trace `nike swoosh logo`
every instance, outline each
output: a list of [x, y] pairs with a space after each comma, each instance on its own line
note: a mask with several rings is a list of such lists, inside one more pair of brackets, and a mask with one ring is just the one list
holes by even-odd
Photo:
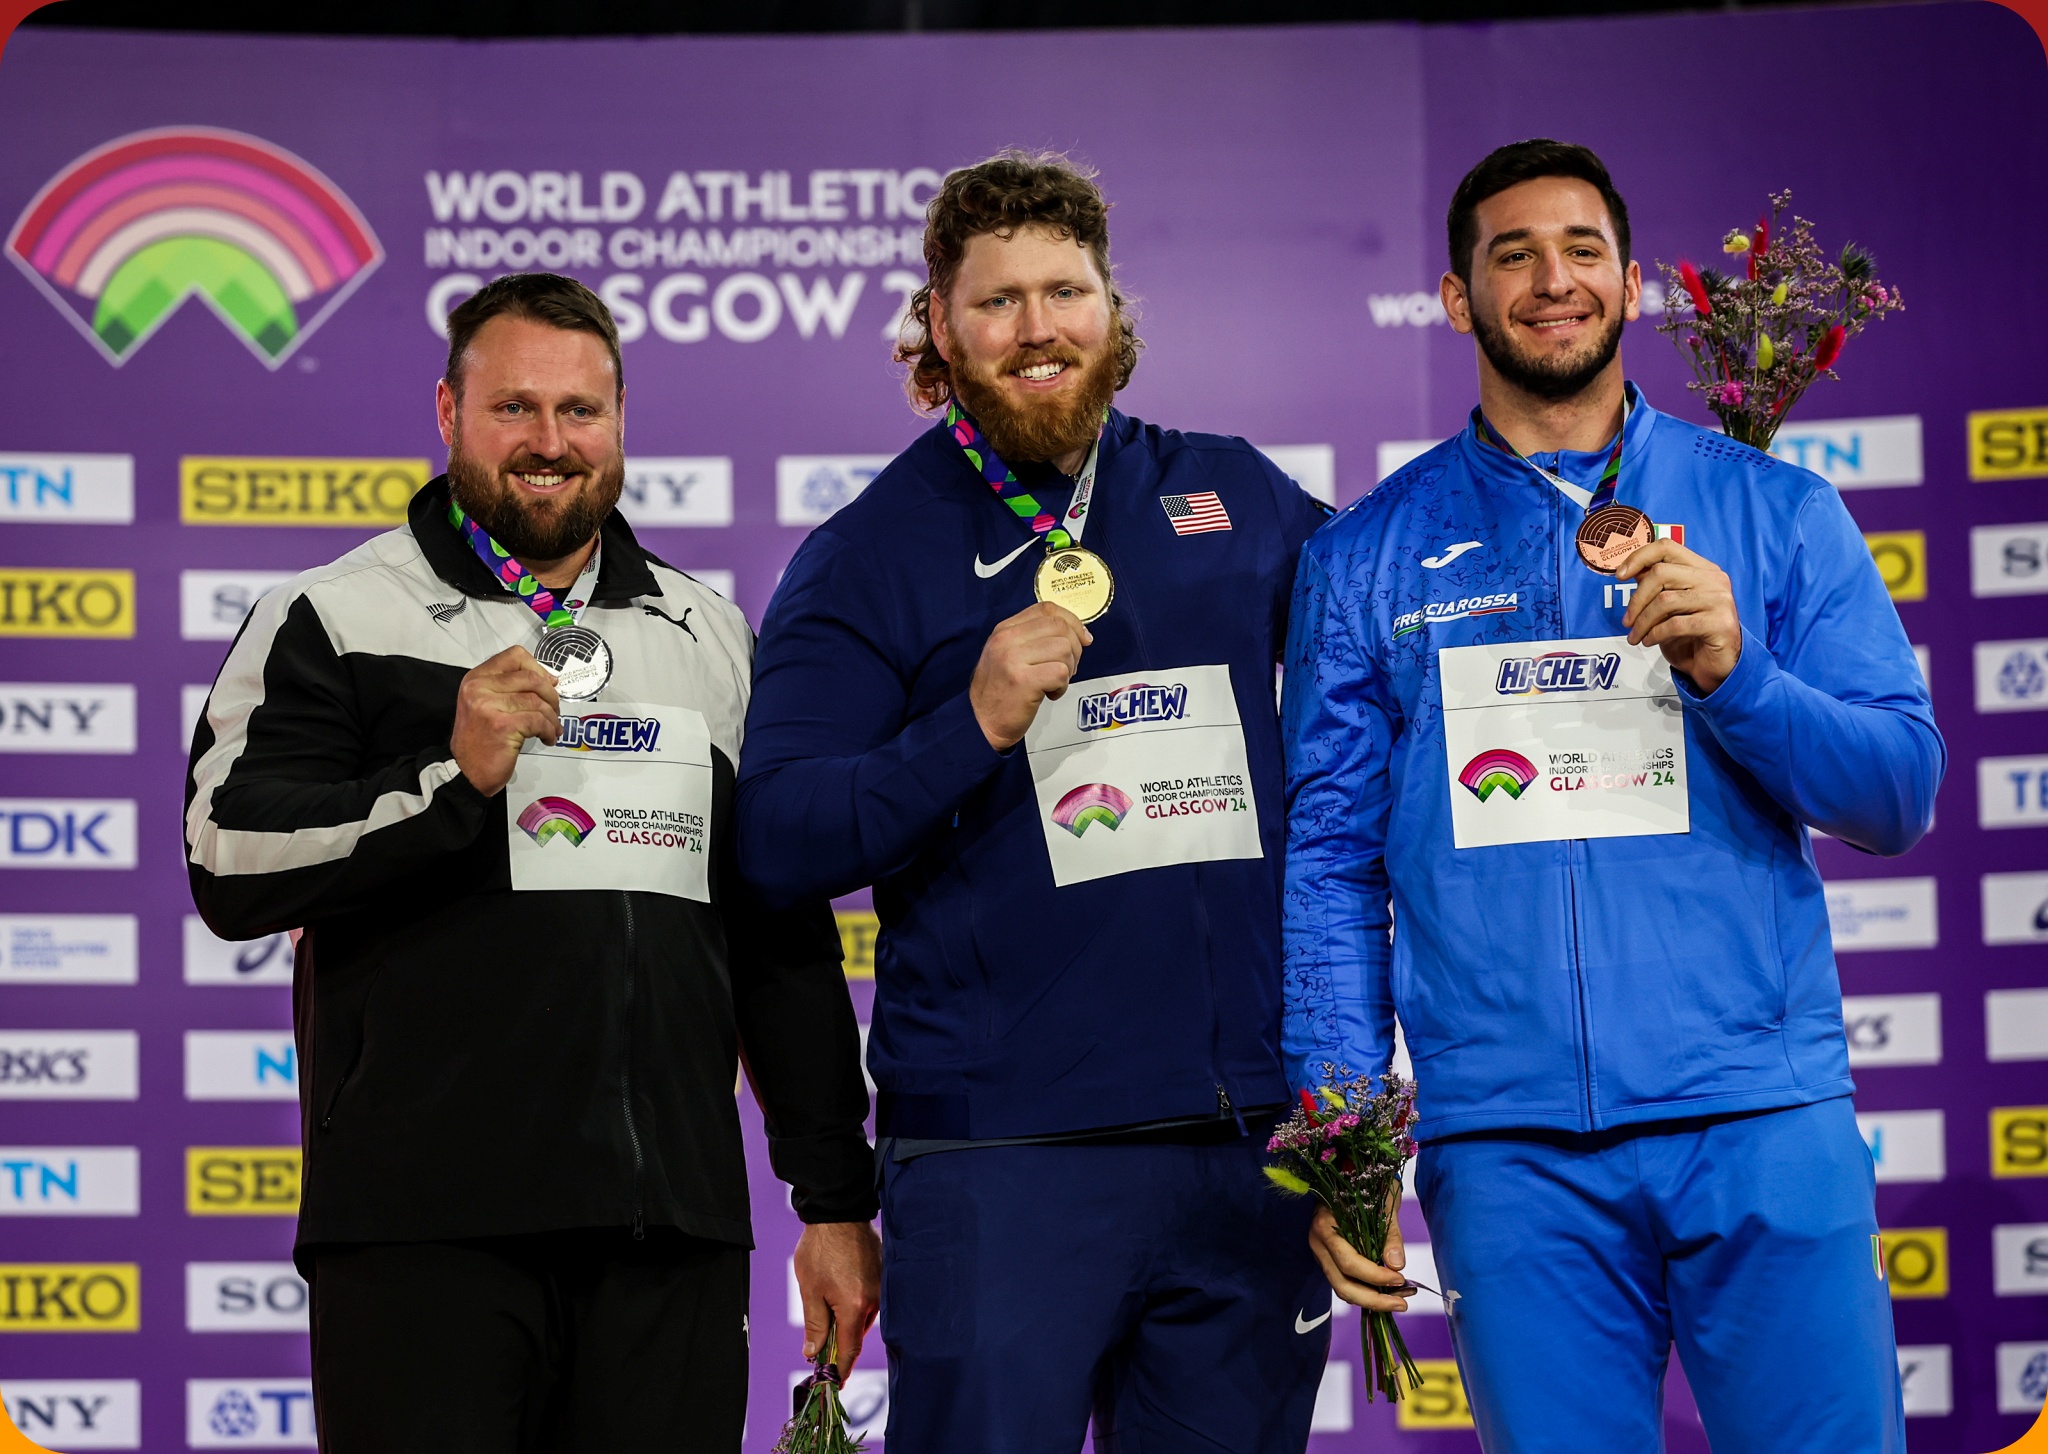
[[1478, 541], [1465, 541], [1447, 547], [1442, 554], [1423, 559], [1421, 563], [1425, 568], [1440, 569], [1446, 566], [1468, 551], [1482, 548], [1482, 543]]
[[1296, 1334], [1305, 1334], [1320, 1326], [1331, 1318], [1334, 1308], [1325, 1310], [1321, 1316], [1306, 1322], [1302, 1313], [1297, 1313], [1294, 1325]]
[[1020, 545], [1016, 549], [992, 563], [985, 563], [977, 555], [974, 565], [975, 572], [978, 577], [985, 579], [993, 578], [1005, 569], [1037, 541], [1033, 540]]

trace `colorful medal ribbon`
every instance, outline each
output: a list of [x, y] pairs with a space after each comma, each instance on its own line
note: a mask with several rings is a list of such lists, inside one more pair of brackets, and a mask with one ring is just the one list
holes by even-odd
[[[1034, 534], [1044, 537], [1050, 549], [1063, 549], [1075, 543], [1074, 535], [1060, 525], [1057, 516], [1046, 512], [984, 438], [975, 421], [953, 400], [948, 401], [945, 423], [969, 461], [994, 492], [1021, 519], [1028, 523]], [[1080, 493], [1082, 485], [1077, 482], [1075, 503], [1080, 510], [1069, 509], [1069, 517], [1079, 521], [1085, 513], [1086, 497]], [[1100, 443], [1100, 436], [1083, 472], [1084, 483], [1092, 487], [1093, 466]]]
[[[1623, 423], [1593, 491], [1583, 507], [1589, 514], [1612, 502], [1616, 492], [1628, 418], [1634, 403], [1625, 393]], [[1480, 408], [1475, 407], [1471, 417], [1475, 431], [1483, 440], [1509, 456], [1527, 465], [1576, 502], [1583, 489], [1542, 468], [1515, 449], [1488, 421]]]
[[[448, 521], [460, 530], [478, 557], [499, 581], [540, 618], [544, 632], [576, 624], [579, 613], [562, 604], [553, 590], [543, 584], [456, 503], [450, 499]], [[590, 560], [579, 576], [577, 584], [595, 573], [599, 551], [594, 547]]]

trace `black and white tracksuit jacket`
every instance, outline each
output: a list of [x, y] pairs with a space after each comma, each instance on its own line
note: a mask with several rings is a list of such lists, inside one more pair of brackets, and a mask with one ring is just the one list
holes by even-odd
[[537, 617], [498, 583], [448, 520], [445, 476], [414, 498], [408, 524], [270, 592], [257, 604], [223, 666], [195, 734], [187, 787], [186, 842], [194, 901], [213, 932], [233, 940], [303, 926], [293, 987], [306, 1167], [297, 1244], [461, 1238], [600, 1226], [671, 1226], [694, 1236], [752, 1245], [734, 1079], [741, 1046], [766, 1115], [773, 1165], [806, 1221], [869, 1219], [875, 1208], [857, 1030], [826, 905], [770, 914], [743, 886], [734, 858], [732, 792], [749, 687], [752, 634], [735, 606], [644, 552], [616, 512], [603, 524], [600, 578], [583, 622], [604, 635], [616, 663], [605, 697], [694, 708], [706, 717], [713, 746], [711, 905], [650, 891], [511, 891], [504, 792], [486, 799], [460, 773], [449, 746], [461, 677], [504, 647], [537, 643]]

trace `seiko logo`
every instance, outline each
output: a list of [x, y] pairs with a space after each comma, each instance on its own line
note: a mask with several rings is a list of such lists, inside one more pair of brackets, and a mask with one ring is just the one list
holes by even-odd
[[0, 1332], [87, 1331], [133, 1331], [139, 1326], [139, 1275], [135, 1264], [0, 1264]]
[[1081, 698], [1078, 705], [1078, 727], [1083, 731], [1114, 729], [1135, 723], [1180, 720], [1186, 712], [1188, 689], [1184, 684], [1162, 686], [1134, 683], [1112, 692], [1095, 694]]
[[1500, 663], [1495, 689], [1498, 694], [1518, 695], [1536, 693], [1606, 690], [1614, 687], [1620, 663], [1619, 655], [1613, 652], [1596, 654], [1555, 652], [1532, 658], [1509, 658]]

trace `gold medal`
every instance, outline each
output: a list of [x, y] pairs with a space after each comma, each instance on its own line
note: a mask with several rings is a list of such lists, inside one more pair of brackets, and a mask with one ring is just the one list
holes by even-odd
[[1034, 579], [1034, 592], [1037, 600], [1065, 607], [1084, 623], [1093, 623], [1109, 609], [1114, 595], [1114, 578], [1105, 561], [1094, 552], [1077, 545], [1047, 552], [1037, 568]]

